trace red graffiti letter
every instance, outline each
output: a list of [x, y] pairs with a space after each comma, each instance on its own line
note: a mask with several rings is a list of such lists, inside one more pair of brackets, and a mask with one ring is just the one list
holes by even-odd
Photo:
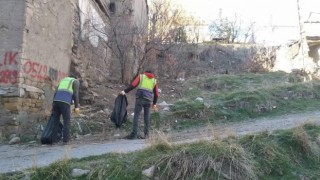
[[12, 65], [14, 63], [16, 66], [18, 63], [16, 59], [17, 54], [18, 56], [18, 52], [13, 52], [15, 53], [11, 52], [9, 54], [9, 65]]
[[32, 65], [32, 70], [31, 77], [33, 78], [37, 78], [38, 71], [37, 70], [39, 66], [39, 63], [35, 62], [33, 62]]
[[16, 84], [18, 81], [18, 71], [16, 70], [13, 71], [9, 70], [4, 70], [0, 72], [0, 83], [1, 83], [8, 84], [6, 83]]
[[24, 65], [23, 67], [24, 73], [29, 74], [31, 72], [32, 68], [32, 66], [31, 61], [27, 61]]

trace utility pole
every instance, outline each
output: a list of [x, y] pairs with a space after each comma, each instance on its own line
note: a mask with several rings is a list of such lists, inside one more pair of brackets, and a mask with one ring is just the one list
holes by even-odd
[[308, 57], [309, 48], [307, 43], [306, 32], [304, 28], [304, 24], [301, 12], [301, 7], [300, 0], [297, 0], [298, 16], [299, 20], [300, 34], [300, 40], [301, 44], [300, 47], [302, 55], [303, 67], [303, 71], [305, 71], [305, 60], [309, 58]]

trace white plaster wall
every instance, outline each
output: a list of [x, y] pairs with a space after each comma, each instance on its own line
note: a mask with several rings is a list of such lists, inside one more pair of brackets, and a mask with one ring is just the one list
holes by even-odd
[[305, 23], [304, 25], [306, 32], [307, 36], [318, 36], [320, 39], [320, 20], [319, 23]]
[[[134, 0], [133, 2], [132, 0], [133, 16], [133, 20], [134, 26], [142, 30], [138, 32], [142, 32], [146, 34], [148, 33], [148, 13], [147, 4], [146, 0]], [[139, 63], [138, 59], [142, 59], [140, 58], [142, 57], [136, 57], [136, 55], [140, 56], [138, 55], [140, 54], [134, 54], [132, 51], [131, 55], [132, 53], [131, 57], [133, 57], [132, 62], [133, 72], [135, 75], [138, 70], [139, 64]], [[137, 47], [140, 49], [144, 49], [145, 44], [142, 44], [142, 47]], [[138, 36], [135, 38], [142, 38], [142, 36]], [[138, 51], [137, 49], [136, 52]], [[141, 56], [141, 54], [139, 55]]]
[[148, 21], [147, 6], [146, 1], [144, 0], [135, 0], [131, 2], [135, 4], [131, 5], [133, 6], [133, 14], [134, 22], [138, 27], [145, 28], [147, 30]]
[[20, 83], [36, 86], [36, 82], [42, 82], [48, 76], [55, 81], [58, 81], [68, 75], [71, 61], [71, 50], [73, 38], [72, 35], [72, 26], [74, 11], [72, 0], [27, 0], [24, 35], [23, 41], [22, 64], [21, 71], [24, 75], [25, 81]]
[[101, 38], [105, 41], [108, 41], [106, 29], [106, 25], [105, 23], [99, 14], [90, 2], [89, 0], [80, 0], [78, 1], [81, 14], [80, 12], [81, 32], [81, 36], [84, 40], [87, 36], [89, 38], [90, 42], [94, 47], [98, 47], [99, 42], [99, 38]]

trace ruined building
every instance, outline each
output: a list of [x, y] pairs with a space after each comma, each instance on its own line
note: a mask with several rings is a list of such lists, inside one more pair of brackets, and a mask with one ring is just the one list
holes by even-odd
[[[320, 25], [320, 13], [311, 12], [307, 20], [303, 22], [303, 31], [306, 37], [305, 36], [307, 47], [303, 46], [303, 39], [300, 39], [279, 47], [277, 51], [277, 59], [273, 68], [274, 71], [279, 70], [287, 72], [291, 72], [294, 69], [299, 69], [304, 71], [310, 74], [315, 74], [319, 75], [319, 71], [320, 59], [319, 57], [320, 53], [320, 31], [319, 33]], [[307, 53], [303, 53], [303, 51], [307, 51]]]
[[[23, 0], [2, 0], [0, 3], [0, 138], [2, 139], [11, 134], [26, 135], [34, 135], [40, 131], [39, 121], [44, 117], [49, 115], [53, 96], [56, 85], [63, 77], [68, 76], [69, 72], [73, 71], [82, 77], [81, 87], [83, 91], [89, 90], [93, 81], [104, 81], [110, 77], [111, 69], [117, 65], [117, 59], [113, 57], [112, 52], [107, 43], [111, 37], [109, 31], [112, 27], [112, 14], [124, 4], [119, 1], [99, 0]], [[147, 17], [147, 5], [146, 1], [136, 0], [128, 0], [127, 4], [132, 8], [128, 17], [132, 21], [137, 22], [141, 19], [145, 20]], [[93, 94], [89, 91], [83, 98], [90, 99]]]
[[320, 26], [320, 13], [311, 12], [309, 16], [307, 21], [305, 22], [305, 26], [307, 33], [307, 39], [309, 47], [309, 56], [313, 58], [313, 61], [320, 64], [319, 62], [320, 60], [320, 30], [319, 32]]

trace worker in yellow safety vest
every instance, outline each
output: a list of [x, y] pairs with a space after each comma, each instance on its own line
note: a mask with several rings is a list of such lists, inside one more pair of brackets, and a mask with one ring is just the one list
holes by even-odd
[[[119, 93], [122, 95], [124, 95], [137, 87], [136, 96], [135, 107], [134, 111], [133, 124], [132, 132], [128, 135], [127, 134], [126, 139], [147, 138], [149, 137], [149, 132], [150, 112], [150, 108], [152, 107], [153, 111], [157, 111], [157, 105], [156, 107], [157, 100], [159, 96], [158, 88], [158, 84], [154, 74], [153, 74], [152, 70], [147, 70], [142, 74], [138, 75], [131, 84], [131, 85], [124, 90]], [[143, 107], [144, 111], [144, 137], [140, 136], [138, 131], [139, 121], [140, 114], [142, 110]], [[151, 106], [151, 102], [152, 102], [152, 106]]]
[[71, 108], [72, 100], [74, 103], [74, 107], [75, 107], [74, 111], [76, 114], [80, 114], [79, 95], [80, 78], [77, 76], [73, 75], [73, 76], [63, 78], [59, 83], [58, 87], [56, 91], [53, 99], [52, 110], [51, 118], [53, 118], [57, 121], [60, 121], [60, 117], [62, 114], [63, 120], [62, 139], [64, 144], [68, 143], [70, 136], [70, 126]]

